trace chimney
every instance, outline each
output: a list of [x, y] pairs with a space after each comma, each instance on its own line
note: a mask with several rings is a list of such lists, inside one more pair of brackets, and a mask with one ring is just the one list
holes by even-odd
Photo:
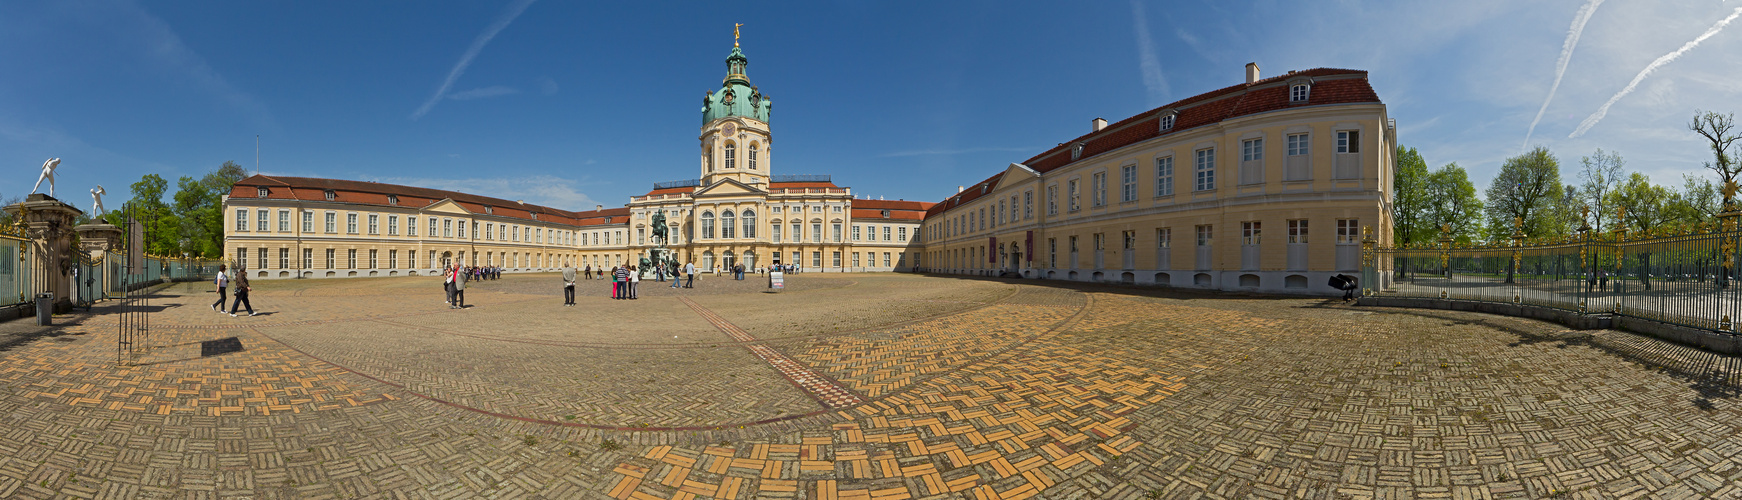
[[1098, 117], [1093, 120], [1093, 131], [1097, 132], [1101, 131], [1105, 129], [1107, 125], [1107, 120]]
[[959, 185], [958, 188], [958, 194], [962, 193], [963, 192], [965, 188], [964, 187]]
[[596, 205], [596, 211], [602, 211], [603, 208], [602, 205]]
[[1249, 85], [1254, 83], [1260, 79], [1260, 70], [1258, 65], [1254, 62], [1249, 62], [1246, 66], [1246, 83]]

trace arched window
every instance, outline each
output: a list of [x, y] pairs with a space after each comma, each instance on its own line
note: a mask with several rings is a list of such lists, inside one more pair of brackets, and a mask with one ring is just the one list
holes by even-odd
[[720, 229], [721, 237], [727, 239], [734, 238], [736, 220], [734, 212], [731, 210], [722, 211], [720, 222]]
[[702, 268], [706, 270], [711, 270], [714, 266], [714, 253], [710, 250], [703, 252]]
[[723, 253], [723, 258], [722, 267], [730, 272], [736, 263], [735, 254], [729, 250]]
[[709, 239], [713, 238], [714, 228], [714, 214], [710, 211], [704, 211], [701, 219], [702, 231], [701, 238], [704, 239]]
[[727, 143], [725, 146], [724, 155], [725, 169], [731, 169], [735, 168], [735, 144], [731, 143]]
[[746, 208], [741, 214], [742, 224], [743, 230], [741, 236], [743, 238], [753, 239], [757, 237], [756, 215], [754, 211]]
[[749, 146], [748, 167], [750, 170], [754, 170], [758, 169], [758, 161], [759, 145], [754, 143]]

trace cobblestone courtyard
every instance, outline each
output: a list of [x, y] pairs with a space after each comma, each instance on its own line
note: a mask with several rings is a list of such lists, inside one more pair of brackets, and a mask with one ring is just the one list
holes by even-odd
[[[213, 313], [207, 284], [174, 284], [153, 289], [150, 351], [117, 367], [114, 305], [57, 317], [60, 326], [42, 329], [27, 319], [0, 324], [0, 498], [860, 498], [1526, 498], [1742, 498], [1742, 417], [1735, 388], [1712, 382], [1742, 368], [1738, 361], [1616, 331], [1576, 331], [1532, 320], [1465, 313], [1356, 307], [1314, 298], [1277, 298], [882, 274], [798, 274], [784, 293], [763, 293], [762, 282], [704, 278], [691, 290], [643, 281], [639, 300], [609, 300], [603, 282], [582, 280], [578, 307], [564, 308], [555, 275], [512, 276], [472, 286], [464, 311], [447, 308], [435, 277], [257, 282], [253, 303], [262, 316], [234, 318]], [[201, 358], [198, 341], [239, 336], [246, 351]]]

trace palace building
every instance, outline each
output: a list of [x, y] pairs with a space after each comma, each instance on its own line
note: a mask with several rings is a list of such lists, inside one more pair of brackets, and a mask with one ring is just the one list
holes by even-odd
[[1314, 69], [1260, 79], [1257, 64], [1247, 64], [1247, 82], [1188, 98], [1111, 124], [1096, 118], [1089, 132], [1002, 171], [930, 208], [925, 218], [923, 267], [934, 272], [1161, 285], [1253, 291], [1333, 293], [1327, 278], [1340, 273], [1359, 275], [1362, 230], [1370, 227], [1378, 241], [1390, 241], [1395, 126], [1362, 70]]
[[[833, 272], [907, 271], [1298, 293], [1335, 293], [1325, 278], [1340, 273], [1358, 274], [1362, 229], [1388, 242], [1395, 127], [1362, 70], [1314, 69], [1261, 79], [1256, 64], [1246, 65], [1246, 82], [1182, 100], [1111, 124], [1096, 118], [1091, 130], [936, 203], [862, 199], [824, 175], [775, 175], [770, 100], [747, 76], [748, 61], [735, 40], [721, 87], [704, 95], [696, 178], [657, 183], [621, 207], [574, 211], [464, 193], [369, 182], [257, 175], [238, 182], [226, 200], [225, 245], [252, 276], [269, 278], [427, 275], [450, 263], [505, 267], [509, 272], [550, 271], [566, 266], [606, 268], [666, 254], [705, 270], [797, 264], [802, 270]], [[661, 242], [654, 224], [664, 224], [667, 237]]]
[[[656, 183], [648, 193], [632, 197], [626, 207], [577, 212], [458, 192], [358, 181], [256, 175], [238, 182], [224, 202], [233, 221], [225, 224], [226, 245], [232, 260], [257, 278], [429, 275], [452, 263], [505, 267], [509, 272], [550, 271], [566, 266], [609, 268], [670, 251], [679, 262], [694, 262], [700, 269], [765, 268], [776, 263], [814, 271], [908, 271], [919, 257], [919, 224], [933, 203], [855, 199], [850, 188], [835, 185], [828, 175], [774, 175], [770, 120], [771, 100], [746, 77], [748, 61], [735, 41], [720, 88], [704, 97], [698, 179]], [[660, 217], [669, 231], [665, 242], [657, 241], [652, 225]]]

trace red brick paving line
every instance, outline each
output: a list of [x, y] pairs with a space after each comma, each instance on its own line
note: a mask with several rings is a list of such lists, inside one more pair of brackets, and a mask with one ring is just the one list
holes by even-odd
[[[764, 345], [757, 344], [745, 346], [755, 355], [769, 364], [787, 380], [812, 397], [828, 409], [842, 409], [863, 404], [864, 400], [840, 384]], [[757, 341], [754, 336], [710, 310], [685, 297], [678, 297], [682, 302], [723, 332], [742, 343]]]
[[401, 384], [380, 378], [322, 358], [302, 350], [256, 329], [250, 329], [250, 332], [271, 340], [311, 359], [336, 367], [365, 378], [397, 389], [412, 396], [459, 409], [494, 417], [530, 423], [566, 427], [635, 432], [644, 431], [707, 431], [722, 430], [735, 426], [742, 427], [768, 424], [822, 415], [830, 413], [834, 409], [824, 409], [806, 413], [742, 423], [732, 423], [704, 426], [662, 427], [653, 427], [615, 426], [583, 423], [555, 421], [507, 414], [483, 409], [449, 401], [412, 390]]

